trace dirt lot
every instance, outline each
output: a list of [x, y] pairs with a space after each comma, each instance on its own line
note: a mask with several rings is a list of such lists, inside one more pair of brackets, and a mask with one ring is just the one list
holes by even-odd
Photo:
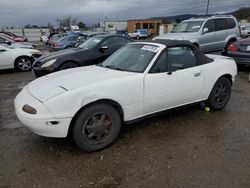
[[250, 85], [248, 81], [249, 69], [238, 74], [229, 105], [222, 111], [206, 113], [196, 106], [172, 112], [156, 118], [124, 127], [118, 141], [106, 150], [90, 154], [79, 151], [70, 139], [53, 139], [40, 137], [32, 133], [17, 120], [14, 112], [13, 103], [14, 98], [24, 85], [33, 79], [31, 72], [23, 73], [12, 71], [0, 71], [0, 178], [0, 187], [100, 187], [104, 188], [117, 187], [212, 187], [250, 187], [250, 106]]

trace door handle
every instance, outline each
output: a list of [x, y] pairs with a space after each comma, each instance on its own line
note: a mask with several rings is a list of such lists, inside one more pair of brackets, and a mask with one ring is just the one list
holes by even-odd
[[201, 76], [201, 72], [197, 73], [195, 73], [194, 76], [197, 77]]

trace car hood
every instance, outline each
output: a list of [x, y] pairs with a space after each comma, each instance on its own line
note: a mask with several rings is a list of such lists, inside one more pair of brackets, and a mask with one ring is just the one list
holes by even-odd
[[90, 85], [96, 84], [100, 84], [100, 85], [104, 82], [112, 82], [112, 80], [117, 80], [118, 78], [130, 76], [137, 74], [137, 73], [128, 72], [122, 71], [118, 71], [101, 67], [95, 66], [89, 66], [87, 67], [83, 67], [70, 69], [53, 73], [37, 79], [32, 82], [27, 86], [30, 94], [40, 101], [44, 102], [52, 98], [65, 92], [83, 87], [86, 87]]
[[42, 63], [48, 62], [49, 61], [53, 59], [57, 59], [62, 57], [65, 56], [70, 55], [74, 56], [74, 54], [80, 52], [78, 51], [84, 52], [82, 51], [86, 51], [86, 50], [75, 48], [71, 48], [73, 49], [68, 49], [55, 52], [49, 54], [41, 57], [36, 61], [38, 61]]
[[188, 40], [193, 39], [196, 35], [197, 37], [197, 33], [166, 33], [168, 34], [164, 34], [160, 36], [155, 37], [153, 40], [159, 39], [163, 39], [176, 40]]

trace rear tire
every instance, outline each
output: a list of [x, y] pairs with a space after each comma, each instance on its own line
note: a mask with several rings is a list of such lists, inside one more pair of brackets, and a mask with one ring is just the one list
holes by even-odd
[[79, 66], [75, 63], [73, 62], [67, 62], [63, 64], [62, 64], [59, 69], [60, 70], [64, 70], [77, 67]]
[[107, 104], [101, 104], [92, 105], [85, 109], [80, 112], [76, 118], [72, 126], [72, 136], [75, 143], [79, 148], [85, 151], [90, 152], [97, 151], [105, 148], [111, 144], [116, 140], [119, 135], [121, 127], [121, 121], [120, 114], [111, 106]]
[[213, 88], [207, 101], [208, 106], [214, 110], [220, 110], [224, 108], [228, 103], [230, 99], [231, 95], [231, 84], [230, 80], [224, 77], [222, 77], [218, 79]]

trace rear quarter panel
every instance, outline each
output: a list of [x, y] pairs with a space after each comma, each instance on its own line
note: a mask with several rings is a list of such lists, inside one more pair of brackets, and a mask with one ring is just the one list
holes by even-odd
[[237, 74], [237, 67], [235, 61], [231, 58], [226, 57], [217, 55], [207, 55], [211, 58], [215, 60], [211, 63], [205, 64], [201, 66], [201, 69], [204, 75], [204, 87], [203, 92], [204, 100], [208, 99], [209, 96], [211, 91], [217, 80], [221, 77], [225, 75], [230, 75], [232, 79], [232, 81], [233, 83]]

